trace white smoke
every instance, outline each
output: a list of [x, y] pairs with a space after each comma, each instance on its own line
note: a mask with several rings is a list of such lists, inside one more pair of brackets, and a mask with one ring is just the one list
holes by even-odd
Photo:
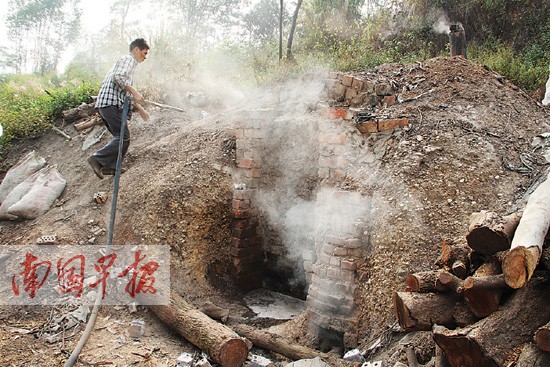
[[438, 17], [436, 22], [434, 23], [433, 28], [434, 31], [439, 34], [448, 34], [450, 31], [451, 22], [448, 17], [446, 13], [442, 12], [441, 12]]

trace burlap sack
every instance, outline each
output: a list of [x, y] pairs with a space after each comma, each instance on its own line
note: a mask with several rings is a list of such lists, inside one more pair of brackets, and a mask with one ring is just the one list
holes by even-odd
[[34, 219], [48, 211], [53, 203], [63, 191], [66, 185], [66, 181], [59, 173], [56, 168], [51, 168], [43, 178], [38, 177], [31, 189], [15, 204], [8, 208], [7, 213], [24, 219]]
[[28, 177], [43, 168], [46, 162], [45, 159], [37, 155], [35, 151], [31, 151], [7, 172], [3, 180], [0, 185], [0, 203], [2, 203], [9, 194], [16, 186], [24, 181]]
[[14, 215], [8, 213], [8, 209], [13, 205], [20, 201], [30, 190], [33, 186], [37, 180], [44, 180], [45, 177], [50, 168], [44, 168], [39, 171], [26, 178], [24, 181], [19, 184], [9, 193], [0, 206], [0, 220], [15, 220], [19, 218]]

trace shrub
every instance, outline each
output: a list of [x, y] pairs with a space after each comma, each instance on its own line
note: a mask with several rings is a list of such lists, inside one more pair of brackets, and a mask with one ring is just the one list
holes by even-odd
[[0, 155], [11, 140], [33, 138], [40, 136], [56, 119], [60, 117], [63, 110], [73, 108], [84, 102], [91, 103], [91, 96], [98, 87], [87, 82], [74, 80], [54, 84], [52, 81], [46, 81], [30, 76], [3, 75], [0, 79], [0, 123], [3, 127], [4, 132], [0, 139]]

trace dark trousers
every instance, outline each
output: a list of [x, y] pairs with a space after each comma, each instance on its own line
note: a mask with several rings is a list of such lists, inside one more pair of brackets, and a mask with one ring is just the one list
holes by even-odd
[[[108, 130], [113, 136], [112, 140], [93, 155], [98, 162], [104, 167], [110, 169], [115, 169], [118, 155], [118, 151], [120, 139], [120, 133], [122, 121], [122, 117], [123, 109], [116, 106], [107, 106], [109, 107], [97, 108], [102, 118], [104, 123]], [[130, 143], [130, 132], [128, 128], [128, 124], [125, 125], [123, 144], [122, 159], [124, 159]], [[129, 120], [131, 116], [129, 114], [128, 119]]]

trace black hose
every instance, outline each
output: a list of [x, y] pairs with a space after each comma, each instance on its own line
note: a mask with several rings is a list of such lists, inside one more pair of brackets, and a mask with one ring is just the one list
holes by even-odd
[[[109, 255], [111, 252], [113, 235], [115, 223], [115, 218], [122, 162], [124, 135], [129, 109], [129, 102], [126, 96], [124, 103], [121, 125], [120, 132], [120, 138], [118, 150], [118, 154], [115, 173], [109, 226], [108, 231], [108, 237], [105, 251], [105, 255]], [[64, 367], [71, 367], [78, 359], [79, 355], [86, 343], [94, 327], [97, 316], [102, 300], [104, 288], [104, 282], [100, 282], [97, 295], [90, 318], [84, 331], [77, 345], [64, 365]]]

